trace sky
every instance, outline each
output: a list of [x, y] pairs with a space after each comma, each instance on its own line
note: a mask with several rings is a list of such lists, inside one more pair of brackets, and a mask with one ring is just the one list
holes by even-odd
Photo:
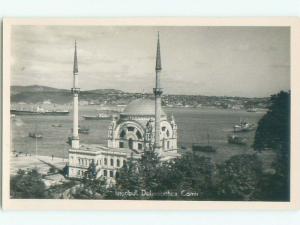
[[72, 77], [74, 46], [74, 41], [77, 40], [77, 45], [80, 89], [84, 90], [112, 88], [128, 92], [152, 92], [155, 82], [155, 62], [157, 35], [158, 30], [160, 34], [160, 39], [162, 66], [161, 81], [165, 94], [187, 94], [223, 96], [266, 97], [283, 90], [290, 90], [290, 31], [288, 27], [159, 27], [132, 26], [130, 27], [118, 26], [43, 26], [14, 25], [12, 29], [12, 41], [11, 54], [12, 58], [11, 71], [12, 85], [40, 85], [68, 89], [72, 87]]

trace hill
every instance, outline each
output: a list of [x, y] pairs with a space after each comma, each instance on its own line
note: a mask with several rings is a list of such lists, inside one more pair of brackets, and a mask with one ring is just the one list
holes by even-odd
[[[29, 86], [11, 86], [11, 102], [16, 103], [16, 102], [35, 103], [39, 103], [44, 101], [49, 100], [53, 103], [60, 104], [64, 104], [72, 102], [72, 95], [70, 90], [65, 89], [61, 89], [44, 86], [34, 85]], [[117, 95], [125, 92], [119, 90], [113, 89], [97, 89], [94, 90], [81, 91], [80, 96], [80, 100], [87, 100], [87, 101], [99, 99], [105, 99], [109, 95]]]

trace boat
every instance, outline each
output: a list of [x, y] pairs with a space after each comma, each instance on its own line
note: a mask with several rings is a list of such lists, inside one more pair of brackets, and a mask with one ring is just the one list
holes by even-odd
[[42, 133], [36, 132], [29, 132], [28, 136], [32, 138], [40, 139], [44, 137], [43, 136]]
[[36, 109], [11, 109], [10, 112], [11, 114], [18, 115], [46, 115], [62, 116], [70, 114], [68, 110], [55, 110], [57, 109], [51, 110], [45, 110], [45, 109], [38, 106]]
[[62, 127], [62, 124], [52, 124], [52, 127]]
[[244, 120], [241, 120], [239, 124], [234, 125], [233, 130], [234, 128], [234, 132], [245, 132], [254, 130], [255, 126], [255, 125], [248, 122]]
[[245, 111], [250, 112], [257, 112], [257, 109], [255, 108], [249, 108]]
[[214, 147], [210, 145], [210, 136], [208, 132], [207, 135], [207, 144], [205, 145], [197, 144], [193, 144], [192, 147], [193, 152], [207, 152], [212, 153], [216, 152], [217, 149]]
[[105, 113], [99, 113], [95, 116], [84, 116], [82, 117], [86, 120], [109, 120], [111, 119], [113, 115]]
[[216, 152], [216, 148], [212, 147], [214, 146], [208, 145], [203, 145], [197, 144], [193, 144], [192, 147], [193, 152], [208, 152], [212, 153]]
[[79, 127], [78, 130], [79, 133], [84, 134], [89, 134], [89, 128], [85, 127]]
[[72, 137], [69, 136], [66, 142], [67, 144], [72, 145]]
[[230, 144], [245, 145], [247, 144], [247, 139], [236, 135], [237, 134], [231, 134], [233, 135], [229, 135], [228, 138], [228, 143]]

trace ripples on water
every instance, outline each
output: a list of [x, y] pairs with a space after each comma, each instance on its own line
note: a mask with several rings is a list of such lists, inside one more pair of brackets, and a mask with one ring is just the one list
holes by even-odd
[[[169, 116], [173, 113], [178, 126], [178, 146], [190, 147], [194, 143], [207, 144], [208, 140], [207, 136], [209, 135], [210, 144], [217, 148], [217, 153], [203, 153], [212, 157], [218, 161], [239, 153], [252, 152], [251, 146], [254, 136], [254, 131], [242, 133], [248, 140], [247, 146], [232, 145], [227, 143], [227, 135], [231, 134], [233, 125], [239, 122], [240, 119], [247, 119], [248, 122], [256, 124], [263, 115], [263, 112], [255, 112], [237, 111], [221, 109], [185, 108], [169, 108], [164, 109]], [[70, 145], [66, 144], [67, 137], [71, 135], [72, 121], [72, 112], [67, 116], [17, 116], [11, 119], [12, 129], [12, 149], [18, 152], [21, 152], [34, 154], [35, 150], [35, 139], [28, 137], [28, 133], [36, 130], [43, 133], [43, 138], [38, 140], [38, 154], [43, 155], [53, 155], [59, 157], [67, 157], [67, 151]], [[79, 121], [80, 126], [90, 128], [90, 132], [88, 135], [84, 134], [80, 134], [81, 143], [98, 144], [106, 145], [107, 131], [110, 121], [108, 120], [85, 120], [81, 117]], [[80, 107], [80, 115], [96, 115], [96, 107], [92, 106]], [[52, 127], [53, 124], [62, 124], [62, 127]]]

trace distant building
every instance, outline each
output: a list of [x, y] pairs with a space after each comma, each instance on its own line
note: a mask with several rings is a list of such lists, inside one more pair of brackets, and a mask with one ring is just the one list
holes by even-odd
[[113, 119], [108, 129], [108, 141], [107, 146], [84, 144], [79, 144], [78, 125], [78, 99], [80, 90], [78, 86], [78, 74], [77, 55], [76, 42], [75, 46], [73, 76], [74, 81], [72, 90], [73, 96], [73, 134], [69, 151], [69, 177], [75, 177], [79, 178], [84, 176], [90, 167], [95, 172], [96, 176], [104, 176], [113, 180], [119, 170], [129, 158], [139, 159], [145, 151], [154, 151], [159, 155], [161, 160], [170, 160], [181, 156], [177, 151], [177, 126], [173, 114], [169, 119], [161, 107], [161, 97], [163, 92], [160, 86], [160, 78], [161, 66], [159, 37], [158, 37], [156, 60], [156, 84], [153, 90], [155, 98], [155, 100], [150, 100], [142, 98], [133, 101], [126, 106], [118, 119]]

